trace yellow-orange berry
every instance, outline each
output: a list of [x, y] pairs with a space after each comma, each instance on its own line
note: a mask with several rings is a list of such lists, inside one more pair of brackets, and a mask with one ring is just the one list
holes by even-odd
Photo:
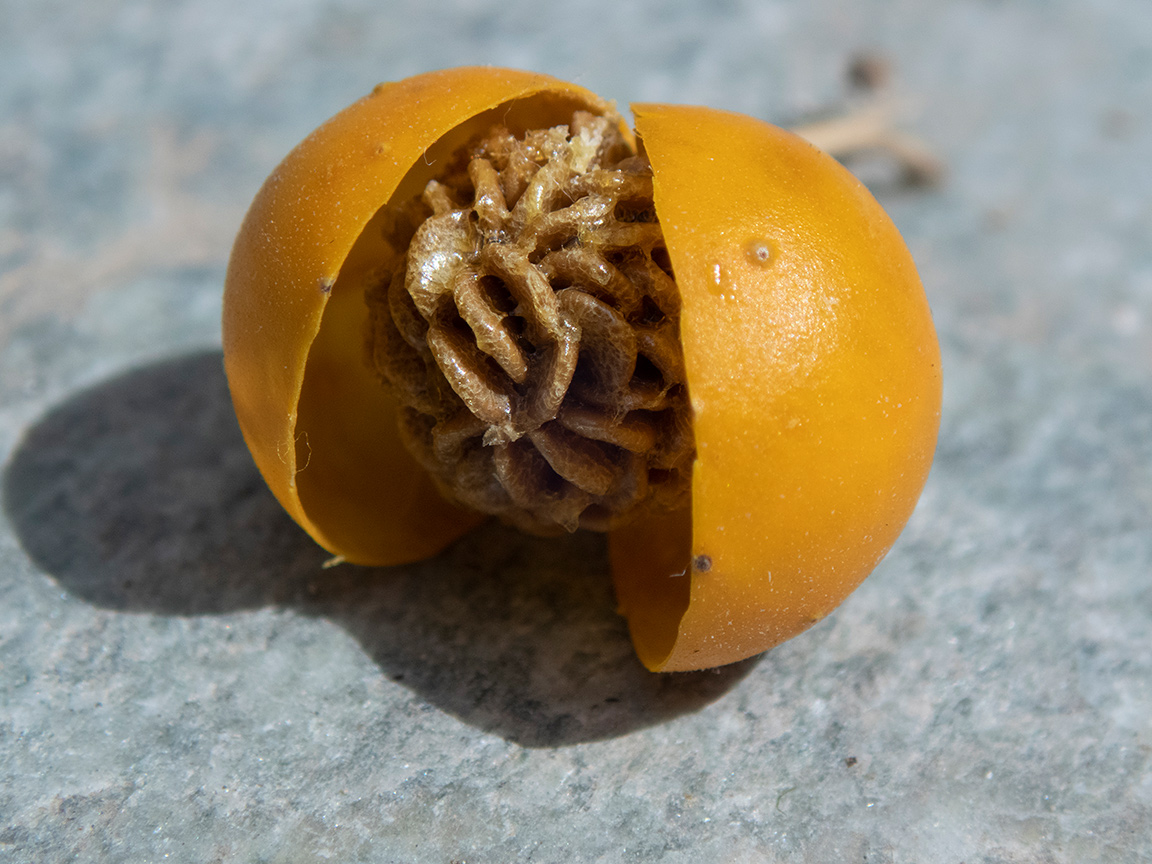
[[930, 467], [939, 420], [941, 381], [937, 341], [915, 267], [898, 233], [871, 195], [839, 164], [799, 138], [757, 120], [711, 109], [661, 105], [635, 105], [635, 138], [609, 104], [581, 88], [544, 76], [488, 67], [436, 72], [380, 87], [309, 135], [269, 177], [244, 220], [229, 264], [223, 317], [226, 367], [241, 428], [268, 485], [292, 516], [323, 546], [357, 564], [398, 564], [434, 554], [489, 513], [538, 533], [583, 527], [607, 530], [616, 590], [641, 660], [653, 670], [701, 669], [748, 657], [800, 632], [835, 608], [886, 553], [911, 513]]

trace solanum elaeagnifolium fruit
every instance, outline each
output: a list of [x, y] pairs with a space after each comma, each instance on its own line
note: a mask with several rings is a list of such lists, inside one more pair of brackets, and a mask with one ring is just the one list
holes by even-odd
[[491, 68], [460, 68], [384, 84], [322, 125], [285, 158], [260, 189], [239, 232], [228, 269], [224, 306], [224, 361], [241, 429], [265, 481], [288, 512], [322, 546], [352, 563], [391, 566], [431, 556], [489, 515], [541, 535], [582, 528], [607, 532], [615, 589], [641, 661], [655, 671], [707, 668], [751, 656], [799, 633], [834, 609], [883, 558], [913, 510], [932, 461], [942, 400], [939, 351], [927, 303], [910, 256], [895, 227], [867, 190], [835, 160], [788, 132], [748, 117], [705, 108], [647, 104], [634, 106], [635, 134], [610, 104], [583, 89], [543, 75]]

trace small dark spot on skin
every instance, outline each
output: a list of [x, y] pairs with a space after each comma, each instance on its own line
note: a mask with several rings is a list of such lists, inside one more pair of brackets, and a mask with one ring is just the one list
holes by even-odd
[[324, 277], [319, 282], [319, 287], [321, 292], [326, 295], [330, 293], [333, 287], [335, 280], [329, 277]]
[[746, 244], [745, 251], [748, 258], [754, 265], [766, 265], [773, 262], [773, 256], [771, 245], [769, 242], [763, 239], [755, 239]]
[[697, 556], [693, 559], [693, 569], [698, 572], [705, 573], [711, 570], [713, 561], [710, 556], [702, 554]]
[[858, 761], [855, 756], [851, 756], [844, 759], [846, 767], [852, 767], [856, 765]]

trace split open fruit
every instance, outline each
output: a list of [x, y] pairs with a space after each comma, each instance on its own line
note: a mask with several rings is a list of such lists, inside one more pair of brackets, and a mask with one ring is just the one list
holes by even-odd
[[833, 159], [792, 134], [751, 118], [701, 107], [634, 105], [635, 137], [610, 104], [581, 88], [542, 75], [491, 68], [460, 68], [383, 85], [321, 126], [285, 158], [260, 189], [238, 234], [227, 273], [223, 321], [226, 370], [242, 432], [267, 484], [288, 512], [322, 546], [353, 564], [394, 565], [430, 557], [490, 514], [538, 534], [586, 527], [607, 532], [615, 589], [640, 659], [653, 671], [699, 669], [744, 659], [797, 634], [832, 611], [882, 559], [910, 516], [930, 468], [939, 422], [941, 379], [937, 340], [914, 264], [895, 227], [865, 188]]

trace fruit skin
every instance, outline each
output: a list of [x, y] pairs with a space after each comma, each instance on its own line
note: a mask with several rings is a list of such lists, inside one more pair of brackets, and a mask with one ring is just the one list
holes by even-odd
[[690, 513], [645, 520], [614, 533], [610, 548], [618, 596], [642, 661], [651, 669], [666, 671], [706, 668], [749, 657], [790, 638], [825, 617], [860, 583], [890, 548], [912, 512], [931, 465], [939, 423], [942, 383], [938, 345], [925, 295], [906, 247], [887, 215], [858, 180], [826, 154], [794, 135], [751, 118], [705, 108], [638, 104], [635, 124], [654, 168], [656, 209], [683, 299], [681, 330], [697, 446]]
[[363, 357], [363, 281], [372, 269], [372, 244], [360, 240], [374, 216], [403, 184], [402, 194], [418, 194], [439, 160], [485, 123], [505, 122], [511, 127], [566, 123], [575, 108], [610, 114], [611, 106], [588, 91], [544, 75], [485, 67], [444, 70], [381, 86], [319, 127], [293, 150], [265, 181], [241, 225], [227, 270], [222, 320], [225, 366], [240, 427], [265, 481], [285, 509], [321, 546], [353, 563], [390, 566], [430, 557], [482, 520], [447, 504], [401, 445], [395, 430], [397, 406], [367, 370]]
[[[655, 172], [655, 203], [683, 300], [681, 327], [697, 448], [690, 511], [643, 519], [608, 538], [614, 580], [640, 659], [653, 671], [705, 668], [744, 659], [795, 635], [833, 610], [882, 558], [903, 527], [925, 482], [936, 440], [941, 394], [939, 351], [923, 289], [899, 233], [865, 188], [835, 161], [794, 136], [751, 118], [700, 108], [640, 105], [636, 121]], [[565, 123], [575, 108], [609, 114], [612, 106], [583, 89], [542, 75], [489, 68], [464, 68], [432, 73], [381, 87], [316, 130], [285, 159], [261, 188], [239, 232], [228, 269], [224, 307], [225, 364], [241, 429], [260, 470], [281, 504], [322, 546], [356, 564], [398, 564], [431, 556], [481, 520], [444, 502], [393, 432], [397, 407], [368, 371], [362, 356], [363, 287], [374, 266], [372, 218], [391, 197], [418, 193], [447, 153], [492, 121], [522, 129]]]

